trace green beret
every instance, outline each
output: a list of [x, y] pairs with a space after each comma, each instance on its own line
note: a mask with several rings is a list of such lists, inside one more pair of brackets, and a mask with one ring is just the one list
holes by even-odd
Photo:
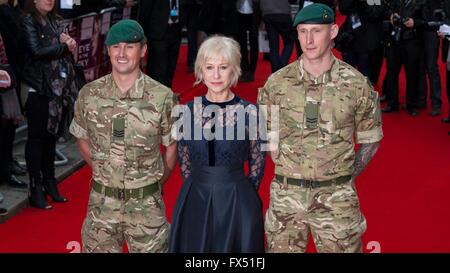
[[107, 34], [105, 45], [109, 46], [123, 42], [125, 43], [129, 43], [146, 42], [147, 40], [144, 33], [143, 29], [137, 21], [128, 19], [126, 19], [118, 22], [111, 27]]
[[328, 5], [318, 3], [314, 3], [303, 8], [298, 12], [294, 20], [293, 26], [296, 27], [299, 23], [306, 24], [330, 24], [334, 23], [335, 19], [335, 15], [332, 9]]

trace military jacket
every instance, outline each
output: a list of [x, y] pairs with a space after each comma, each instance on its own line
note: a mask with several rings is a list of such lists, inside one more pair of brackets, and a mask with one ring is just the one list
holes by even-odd
[[75, 137], [89, 140], [90, 144], [93, 174], [93, 179], [105, 186], [129, 189], [138, 188], [158, 182], [164, 174], [164, 166], [162, 157], [160, 153], [160, 144], [168, 146], [175, 141], [171, 136], [171, 129], [173, 122], [171, 115], [172, 107], [177, 104], [177, 98], [170, 89], [147, 76], [142, 73], [133, 87], [123, 94], [116, 85], [111, 74], [107, 75], [84, 86], [81, 90], [75, 105], [74, 117], [69, 130]]
[[[274, 158], [276, 174], [295, 178], [321, 181], [352, 174], [355, 156], [354, 147], [354, 136], [358, 144], [379, 142], [383, 138], [380, 106], [377, 92], [373, 88], [366, 78], [353, 67], [333, 57], [332, 68], [315, 79], [303, 69], [303, 62], [301, 56], [298, 60], [272, 74], [267, 81], [264, 87], [259, 90], [258, 99], [258, 105], [268, 107], [267, 121], [268, 131], [274, 131], [271, 127], [275, 124], [272, 118], [271, 104], [279, 107], [279, 130], [273, 133], [278, 133], [278, 156]], [[270, 137], [274, 140], [272, 133], [269, 133]]]

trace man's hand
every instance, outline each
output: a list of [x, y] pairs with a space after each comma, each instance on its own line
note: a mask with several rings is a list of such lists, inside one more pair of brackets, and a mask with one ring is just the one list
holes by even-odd
[[59, 39], [60, 43], [64, 43], [71, 38], [69, 34], [68, 36], [68, 34], [63, 32], [62, 34], [61, 32]]
[[11, 84], [11, 80], [10, 76], [7, 71], [3, 70], [0, 70], [0, 88], [6, 88], [10, 86]]
[[414, 20], [411, 18], [410, 18], [404, 22], [404, 25], [408, 28], [413, 28], [414, 26]]
[[74, 53], [77, 47], [77, 44], [75, 40], [69, 35], [63, 32], [62, 34], [61, 32], [59, 39], [61, 44], [62, 43], [66, 43], [68, 47], [70, 52]]
[[77, 47], [77, 45], [76, 41], [72, 38], [68, 39], [65, 43], [66, 43], [68, 47], [70, 52], [74, 53]]

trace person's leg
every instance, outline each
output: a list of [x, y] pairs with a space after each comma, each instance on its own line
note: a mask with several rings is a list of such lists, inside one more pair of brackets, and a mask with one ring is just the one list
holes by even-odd
[[318, 253], [335, 253], [339, 252], [354, 253], [362, 252], [362, 243], [361, 238], [366, 229], [366, 222], [364, 217], [360, 210], [359, 200], [353, 182], [351, 181], [343, 184], [320, 188], [312, 189], [311, 195], [315, 197], [311, 205], [310, 216], [311, 233]]
[[350, 50], [346, 50], [342, 52], [342, 55], [343, 61], [356, 68], [357, 68], [357, 60], [354, 52]]
[[17, 126], [12, 119], [8, 119], [10, 120], [5, 120], [6, 124], [5, 125], [5, 141], [6, 149], [5, 153], [6, 159], [9, 165], [9, 167], [11, 174], [16, 175], [24, 175], [27, 173], [25, 168], [20, 165], [15, 158], [14, 159], [13, 153], [15, 134], [17, 127]]
[[43, 167], [43, 157], [46, 152], [44, 149], [45, 137], [47, 133], [48, 109], [48, 105], [49, 101], [47, 97], [38, 95], [38, 94], [34, 92], [29, 94], [25, 107], [26, 117], [27, 115], [28, 133], [27, 141], [25, 147], [25, 158], [30, 179], [30, 204], [38, 208], [47, 209], [52, 208], [47, 202], [43, 190], [41, 171]]
[[296, 186], [286, 185], [282, 182], [274, 178], [270, 185], [270, 205], [266, 212], [265, 223], [265, 231], [267, 239], [267, 243], [266, 252], [273, 253], [282, 252], [280, 253], [293, 252], [305, 252], [308, 244], [309, 228], [307, 220], [308, 200], [311, 196], [308, 191]]
[[281, 68], [287, 65], [289, 62], [290, 57], [292, 53], [293, 48], [292, 29], [292, 20], [290, 16], [286, 15], [287, 16], [282, 16], [280, 19], [282, 20], [279, 25], [281, 29], [279, 31], [282, 37], [283, 43], [283, 48], [280, 62]]
[[48, 132], [44, 139], [44, 149], [45, 153], [43, 154], [42, 161], [42, 168], [41, 172], [42, 172], [43, 181], [42, 182], [46, 193], [49, 194], [54, 202], [68, 202], [67, 198], [60, 195], [57, 185], [57, 182], [55, 176], [55, 167], [56, 145], [56, 137]]
[[[447, 67], [446, 72], [446, 87], [447, 99], [449, 106], [450, 104], [450, 71], [450, 67]], [[450, 123], [450, 106], [449, 108], [449, 112], [447, 118], [444, 118], [443, 122]]]
[[106, 253], [121, 253], [122, 251], [124, 238], [120, 219], [122, 218], [121, 209], [121, 201], [107, 197], [94, 191], [91, 191], [88, 206], [86, 217], [82, 226], [81, 234], [82, 244], [82, 253]]
[[243, 75], [250, 69], [249, 56], [248, 46], [247, 31], [251, 31], [251, 13], [250, 15], [238, 13], [239, 29], [238, 38], [238, 42], [240, 46], [241, 58], [241, 63], [240, 63]]
[[386, 82], [388, 94], [387, 92], [387, 98], [388, 106], [382, 110], [384, 112], [390, 112], [399, 110], [399, 75], [402, 65], [400, 55], [400, 51], [399, 45], [391, 45], [387, 50], [387, 65]]
[[424, 48], [426, 68], [430, 86], [430, 95], [431, 101], [432, 115], [439, 115], [442, 103], [441, 98], [441, 83], [439, 70], [438, 65], [438, 59], [440, 43], [440, 40], [438, 36], [435, 32], [424, 32], [425, 38]]
[[43, 139], [43, 143], [44, 151], [45, 151], [42, 155], [42, 168], [41, 170], [43, 179], [46, 180], [51, 179], [55, 179], [55, 167], [56, 145], [56, 137], [48, 132], [44, 135]]
[[279, 34], [276, 29], [274, 25], [274, 21], [272, 17], [270, 16], [264, 16], [264, 21], [269, 42], [269, 49], [270, 47], [269, 58], [270, 60], [272, 73], [276, 71], [280, 68], [279, 44]]
[[187, 62], [188, 68], [190, 72], [194, 72], [194, 66], [198, 48], [197, 47], [197, 40], [198, 20], [198, 16], [199, 10], [197, 6], [198, 5], [191, 5], [188, 12], [187, 21], [187, 37], [188, 41]]
[[381, 45], [376, 49], [374, 50], [369, 53], [370, 57], [370, 68], [371, 66], [370, 72], [370, 76], [369, 78], [372, 84], [372, 85], [376, 85], [378, 82], [383, 62], [384, 58], [384, 47], [385, 46]]
[[367, 52], [358, 52], [357, 55], [358, 71], [362, 73], [365, 76], [369, 78], [371, 73], [370, 60], [369, 53]]
[[402, 61], [404, 65], [405, 72], [407, 84], [406, 95], [406, 108], [412, 116], [417, 115], [417, 111], [419, 100], [419, 87], [420, 82], [419, 77], [424, 76], [420, 74], [421, 71], [417, 69], [417, 65], [423, 60], [420, 40], [414, 39], [406, 42], [403, 48], [402, 57]]
[[8, 181], [11, 175], [8, 166], [6, 141], [5, 126], [4, 121], [3, 123], [0, 119], [0, 182], [5, 183]]
[[153, 40], [148, 42], [148, 50], [147, 65], [148, 75], [153, 79], [169, 87], [169, 80], [167, 77], [168, 65], [169, 67], [168, 58], [169, 51], [168, 48], [168, 42], [165, 40]]
[[166, 74], [167, 82], [166, 86], [171, 87], [172, 87], [172, 84], [176, 69], [181, 41], [181, 26], [173, 26], [168, 28], [170, 28], [170, 29], [167, 34], [168, 46], [167, 64], [168, 62], [167, 70]]
[[0, 131], [2, 135], [2, 139], [0, 145], [3, 146], [1, 154], [2, 159], [0, 161], [2, 166], [0, 168], [2, 169], [0, 177], [0, 181], [7, 183], [10, 186], [16, 188], [26, 188], [28, 187], [26, 183], [17, 178], [14, 174], [26, 174], [26, 170], [20, 166], [16, 166], [13, 162], [13, 151], [15, 132], [17, 126], [13, 123], [15, 122], [11, 119], [1, 119], [0, 123], [2, 123], [2, 130]]
[[159, 192], [141, 199], [131, 199], [125, 203], [124, 208], [124, 222], [123, 220], [124, 237], [131, 253], [163, 253], [168, 251], [169, 224], [166, 219], [165, 206], [161, 194]]
[[253, 80], [253, 76], [256, 70], [258, 60], [259, 56], [259, 44], [258, 42], [259, 28], [261, 21], [261, 17], [258, 10], [254, 9], [254, 13], [252, 15], [251, 20], [251, 24], [249, 36], [250, 41], [250, 62], [251, 80]]

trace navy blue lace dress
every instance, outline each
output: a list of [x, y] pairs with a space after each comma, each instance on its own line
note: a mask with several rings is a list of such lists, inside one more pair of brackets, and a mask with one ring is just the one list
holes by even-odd
[[[203, 96], [194, 114], [194, 102], [186, 104], [190, 110], [190, 124], [202, 128], [207, 128], [210, 135], [202, 133], [200, 139], [194, 140], [194, 128], [189, 134], [192, 140], [181, 139], [177, 144], [180, 167], [184, 182], [174, 209], [169, 246], [169, 252], [182, 253], [253, 253], [264, 252], [264, 232], [261, 202], [257, 190], [262, 179], [265, 163], [265, 153], [261, 151], [261, 142], [259, 138], [251, 137], [250, 131], [251, 119], [257, 117], [257, 107], [235, 96], [232, 100], [222, 103], [211, 103]], [[199, 111], [205, 110], [208, 105], [213, 105], [218, 109], [212, 117], [203, 117], [198, 115]], [[243, 115], [228, 115], [234, 111], [243, 108], [252, 109]], [[247, 176], [244, 171], [244, 165], [248, 161], [249, 171]], [[235, 134], [227, 137], [231, 129]], [[222, 137], [211, 137], [214, 133]]]

